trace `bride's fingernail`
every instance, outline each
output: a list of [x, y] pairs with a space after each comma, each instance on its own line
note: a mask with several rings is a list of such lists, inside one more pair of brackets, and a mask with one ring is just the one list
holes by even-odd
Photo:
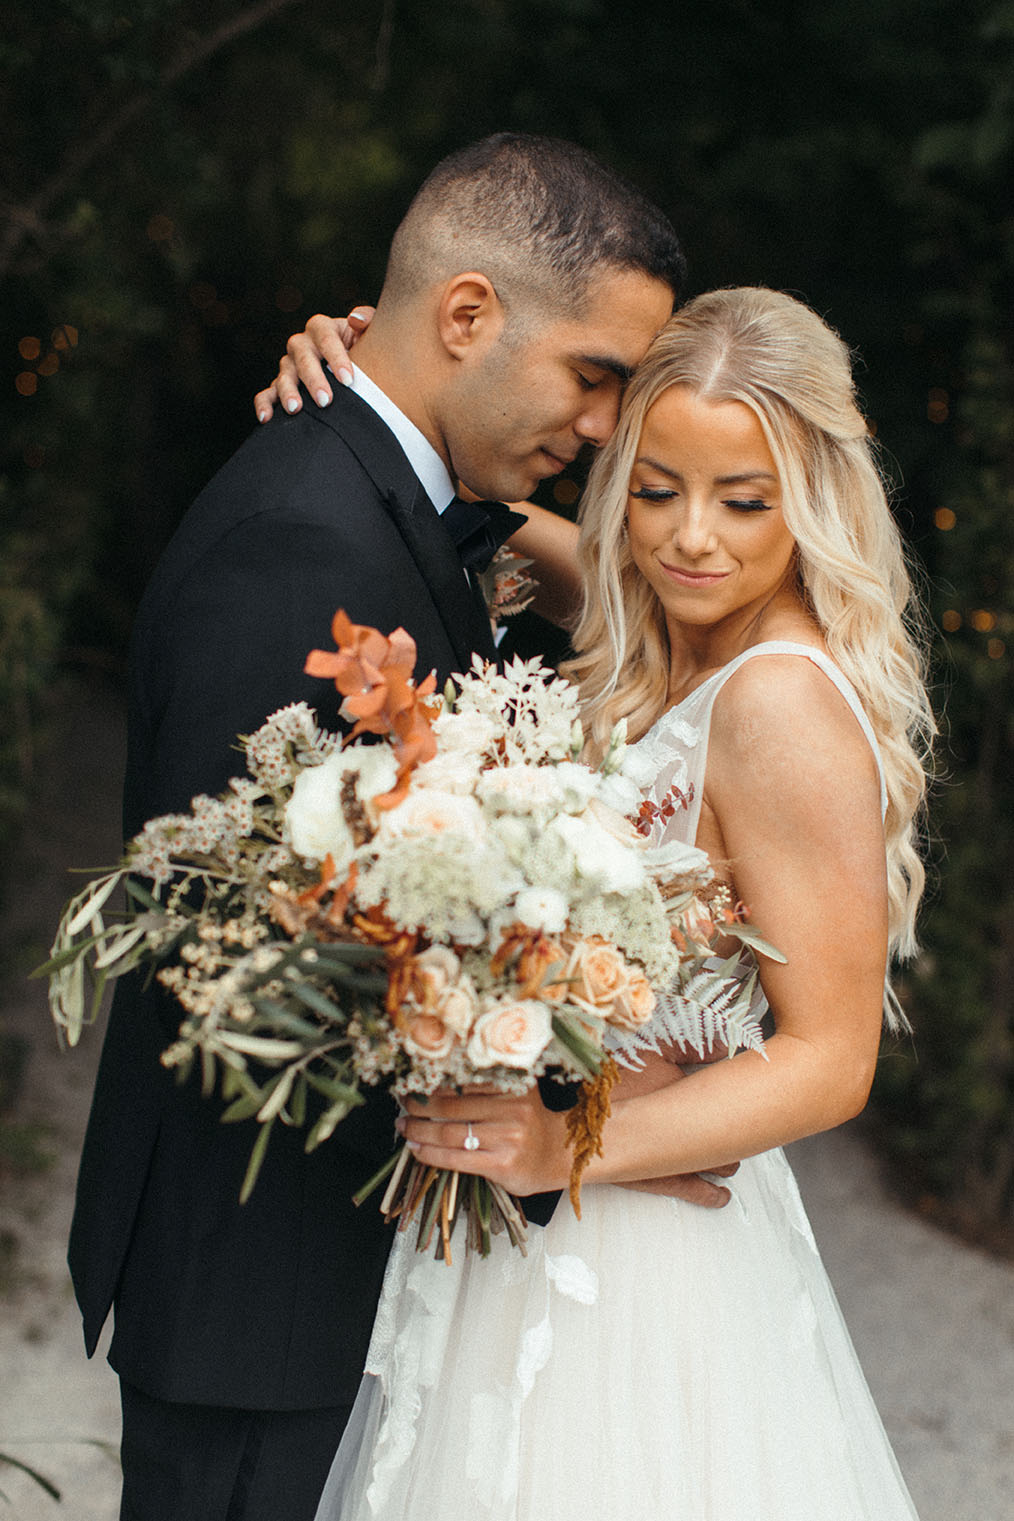
[[316, 400], [318, 405], [322, 408], [328, 406], [331, 400], [330, 394], [326, 391], [322, 389], [316, 393]]
[[403, 1115], [399, 1115], [395, 1122], [395, 1128], [398, 1133], [404, 1135], [407, 1121]]
[[420, 1150], [420, 1143], [413, 1141], [406, 1141], [405, 1144], [408, 1150], [414, 1154]]
[[298, 409], [299, 403], [296, 398], [291, 398], [286, 404], [286, 410], [291, 414], [295, 413]]
[[258, 422], [262, 423], [262, 424], [268, 420], [268, 414], [266, 410], [262, 410], [257, 413]]
[[354, 377], [351, 371], [343, 368], [338, 371], [337, 378], [342, 385], [347, 387], [352, 385]]
[[366, 321], [366, 313], [358, 309], [354, 309], [349, 314], [350, 318], [354, 317], [358, 320], [362, 321]]

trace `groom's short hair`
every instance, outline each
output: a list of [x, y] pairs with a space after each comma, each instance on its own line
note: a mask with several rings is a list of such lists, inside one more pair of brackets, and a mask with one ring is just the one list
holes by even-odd
[[560, 139], [516, 133], [497, 133], [453, 153], [438, 164], [416, 194], [392, 241], [382, 298], [392, 305], [411, 300], [427, 288], [466, 270], [483, 272], [492, 282], [508, 315], [524, 321], [526, 313], [579, 316], [591, 281], [603, 273], [637, 271], [670, 287], [677, 302], [685, 281], [686, 263], [676, 232], [664, 214], [637, 189], [577, 145]]

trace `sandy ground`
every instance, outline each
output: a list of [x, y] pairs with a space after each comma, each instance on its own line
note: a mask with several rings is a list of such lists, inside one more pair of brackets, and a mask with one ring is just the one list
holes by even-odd
[[[953, 1240], [898, 1208], [885, 1194], [860, 1134], [848, 1129], [792, 1147], [792, 1158], [828, 1269], [922, 1521], [1010, 1521], [1014, 1507], [1014, 1268]], [[20, 1521], [116, 1521], [118, 1487], [116, 1448], [119, 1420], [116, 1380], [100, 1355], [87, 1363], [64, 1260], [76, 1163], [99, 1046], [97, 1030], [72, 1055], [58, 1052], [39, 984], [7, 980], [0, 1016], [6, 1028], [28, 1036], [34, 1048], [17, 1117], [44, 1125], [55, 1161], [44, 1175], [2, 1184], [0, 1240], [18, 1243], [0, 1281], [0, 1451], [40, 1469], [63, 1490], [59, 1505], [17, 1470], [0, 1463], [0, 1512]], [[97, 684], [67, 690], [61, 732], [74, 738], [56, 749], [39, 780], [38, 802], [8, 889], [1, 923], [4, 960], [23, 969], [41, 960], [74, 866], [98, 868], [115, 860], [118, 850], [118, 789], [122, 758], [122, 714], [114, 692]]]

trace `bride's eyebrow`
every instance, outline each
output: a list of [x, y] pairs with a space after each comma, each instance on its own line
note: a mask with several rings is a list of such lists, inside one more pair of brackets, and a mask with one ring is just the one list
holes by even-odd
[[732, 475], [716, 478], [715, 484], [721, 486], [729, 486], [752, 482], [758, 482], [763, 481], [778, 484], [777, 476], [766, 470], [744, 472]]
[[647, 456], [638, 456], [635, 460], [635, 465], [639, 465], [647, 466], [656, 470], [672, 479], [682, 481], [683, 478], [678, 471], [673, 470], [659, 461]]
[[[714, 485], [721, 487], [728, 487], [753, 482], [767, 482], [778, 485], [778, 477], [770, 471], [759, 469], [751, 471], [746, 471], [715, 478]], [[683, 478], [680, 472], [649, 456], [638, 456], [635, 460], [635, 465], [644, 466], [654, 469], [674, 480], [683, 482]]]

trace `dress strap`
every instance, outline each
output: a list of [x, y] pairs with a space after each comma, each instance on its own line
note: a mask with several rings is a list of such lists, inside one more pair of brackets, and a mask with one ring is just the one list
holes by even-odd
[[[640, 744], [644, 745], [656, 735], [680, 746], [689, 764], [690, 785], [684, 784], [692, 799], [685, 820], [689, 839], [694, 839], [700, 806], [712, 709], [716, 698], [726, 682], [746, 662], [759, 656], [786, 654], [805, 657], [820, 669], [836, 687], [854, 715], [872, 750], [878, 769], [882, 818], [886, 814], [887, 802], [886, 780], [879, 746], [872, 725], [852, 684], [825, 652], [812, 646], [794, 641], [771, 640], [750, 647], [712, 675], [678, 704], [668, 710]], [[686, 748], [686, 740], [692, 737], [692, 749]]]

